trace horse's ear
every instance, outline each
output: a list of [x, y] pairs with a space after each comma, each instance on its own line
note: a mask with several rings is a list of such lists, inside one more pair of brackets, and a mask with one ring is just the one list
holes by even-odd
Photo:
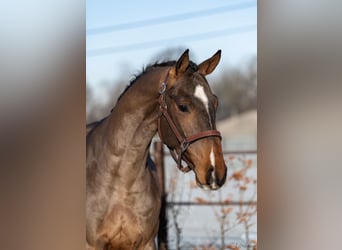
[[171, 68], [170, 74], [174, 76], [176, 76], [184, 73], [189, 65], [190, 60], [189, 59], [189, 49], [187, 49], [181, 56], [177, 61], [174, 67]]
[[221, 50], [218, 50], [212, 57], [208, 59], [203, 62], [198, 66], [198, 70], [201, 74], [206, 75], [212, 73], [218, 64], [220, 60], [221, 56]]

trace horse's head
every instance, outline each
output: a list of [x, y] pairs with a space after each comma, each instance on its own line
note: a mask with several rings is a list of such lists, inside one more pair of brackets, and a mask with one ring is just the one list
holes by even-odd
[[218, 99], [212, 92], [205, 77], [215, 69], [220, 59], [221, 51], [216, 52], [212, 57], [197, 65], [189, 60], [188, 50], [186, 50], [174, 65], [170, 68], [166, 79], [167, 83], [165, 91], [161, 91], [161, 106], [166, 106], [159, 121], [159, 133], [164, 143], [175, 153], [179, 160], [179, 167], [182, 158], [194, 172], [196, 176], [197, 183], [201, 188], [215, 190], [222, 186], [225, 182], [227, 171], [222, 152], [221, 139], [219, 132], [216, 130], [215, 117], [218, 105]]

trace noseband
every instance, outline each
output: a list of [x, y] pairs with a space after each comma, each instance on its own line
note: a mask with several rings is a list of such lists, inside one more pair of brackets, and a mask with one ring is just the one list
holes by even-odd
[[[164, 141], [162, 137], [161, 130], [161, 117], [164, 116], [169, 126], [173, 132], [177, 139], [180, 144], [180, 151], [179, 155], [174, 147], [173, 149], [169, 148], [170, 152], [173, 158], [176, 162], [178, 167], [181, 171], [185, 173], [191, 171], [191, 166], [190, 168], [191, 163], [185, 158], [183, 159], [184, 154], [187, 150], [190, 145], [191, 144], [196, 141], [202, 139], [209, 137], [218, 137], [222, 139], [220, 132], [216, 130], [208, 130], [197, 133], [197, 134], [186, 137], [181, 135], [175, 124], [170, 116], [168, 112], [165, 94], [167, 86], [167, 81], [169, 74], [169, 69], [159, 92], [160, 94], [159, 100], [160, 108], [160, 113], [158, 119], [158, 131], [161, 141]], [[181, 164], [183, 160], [189, 165], [185, 167]]]

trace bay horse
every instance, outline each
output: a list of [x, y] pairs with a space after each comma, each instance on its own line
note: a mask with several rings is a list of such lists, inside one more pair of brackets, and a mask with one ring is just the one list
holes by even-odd
[[[177, 61], [171, 61], [148, 66], [141, 74], [136, 77], [121, 95], [109, 116], [89, 126], [87, 130], [86, 155], [86, 248], [98, 250], [107, 249], [155, 249], [155, 237], [158, 230], [161, 201], [161, 195], [156, 173], [153, 163], [149, 155], [151, 140], [158, 131], [161, 140], [166, 144], [175, 160], [179, 169], [185, 173], [191, 170], [195, 173], [197, 185], [205, 189], [216, 190], [224, 184], [226, 178], [227, 170], [223, 157], [220, 133], [216, 130], [215, 117], [218, 104], [218, 99], [212, 92], [205, 77], [215, 69], [220, 60], [221, 50], [217, 51], [213, 56], [198, 65], [189, 60], [189, 50], [186, 50]], [[188, 164], [185, 168], [182, 164], [183, 161]]]

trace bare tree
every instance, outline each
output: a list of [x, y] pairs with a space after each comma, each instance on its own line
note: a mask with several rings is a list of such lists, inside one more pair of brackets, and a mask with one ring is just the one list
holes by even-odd
[[256, 109], [257, 105], [257, 87], [256, 58], [251, 59], [246, 68], [235, 68], [223, 70], [223, 73], [214, 79], [213, 80], [212, 88], [214, 93], [218, 96], [219, 100], [219, 106], [217, 114], [217, 119], [220, 120], [228, 117], [235, 114], [238, 114], [247, 110]]
[[185, 47], [174, 47], [172, 48], [168, 48], [163, 50], [159, 52], [155, 55], [151, 57], [150, 62], [151, 63], [167, 61], [177, 60], [179, 57], [186, 49]]
[[[252, 166], [252, 160], [241, 157], [235, 158], [235, 156], [229, 156], [229, 162], [231, 167], [234, 168], [234, 162], [238, 161], [239, 167], [242, 163], [242, 167], [236, 168], [228, 178], [228, 182], [232, 183], [234, 190], [224, 197], [222, 197], [221, 190], [218, 191], [218, 197], [210, 195], [208, 195], [208, 200], [198, 197], [195, 199], [200, 203], [208, 203], [214, 199], [221, 204], [219, 208], [213, 206], [214, 213], [219, 225], [219, 231], [218, 236], [215, 241], [220, 241], [220, 250], [228, 249], [239, 250], [240, 246], [236, 244], [226, 244], [226, 234], [239, 226], [243, 227], [246, 240], [246, 249], [249, 250], [256, 247], [256, 242], [251, 242], [249, 235], [251, 227], [256, 223], [253, 220], [255, 217], [257, 209], [255, 204], [256, 196], [256, 177], [251, 177], [248, 173]], [[234, 198], [233, 192], [235, 194], [237, 190], [239, 204], [237, 207], [231, 204]], [[245, 197], [248, 190], [253, 193], [249, 197]], [[212, 242], [208, 247], [213, 246]], [[231, 216], [235, 214], [235, 217]]]
[[[177, 188], [181, 187], [186, 184], [184, 184], [183, 180], [181, 183], [180, 178], [180, 172], [175, 167], [172, 175], [170, 179], [170, 182], [168, 186], [168, 192], [169, 202], [182, 201], [186, 196], [185, 200], [191, 200], [193, 184], [190, 184], [190, 188], [188, 193], [181, 191], [182, 192], [177, 192]], [[170, 207], [170, 211], [172, 219], [172, 227], [174, 228], [175, 232], [175, 249], [178, 250], [182, 249], [182, 223], [184, 223], [184, 219], [182, 215], [183, 215], [186, 210], [183, 206], [178, 206], [174, 205]]]
[[112, 109], [116, 103], [117, 99], [124, 89], [126, 84], [120, 81], [112, 84], [106, 84], [105, 90], [103, 96], [96, 96], [93, 87], [89, 84], [87, 84], [86, 93], [87, 91], [86, 111], [86, 115], [87, 115], [86, 119], [87, 123], [99, 120], [109, 115]]
[[[237, 158], [244, 165], [241, 169], [234, 171], [228, 180], [233, 181], [237, 184], [234, 186], [238, 189], [239, 193], [239, 202], [240, 200], [239, 210], [236, 214], [236, 220], [237, 218], [236, 225], [242, 224], [244, 228], [246, 241], [246, 249], [248, 250], [252, 249], [252, 247], [249, 235], [250, 229], [255, 223], [253, 220], [257, 212], [257, 207], [255, 203], [257, 189], [256, 186], [257, 182], [256, 177], [252, 177], [248, 175], [248, 171], [252, 168], [252, 159]], [[252, 195], [246, 198], [246, 192], [248, 189], [252, 191]], [[242, 205], [247, 201], [248, 205], [246, 206]]]

